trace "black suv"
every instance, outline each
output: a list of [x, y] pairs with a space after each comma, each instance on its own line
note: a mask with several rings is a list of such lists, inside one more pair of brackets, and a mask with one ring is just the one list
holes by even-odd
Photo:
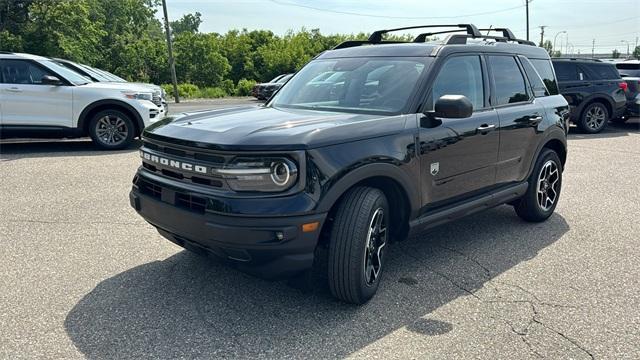
[[558, 78], [560, 92], [567, 100], [571, 109], [571, 120], [585, 133], [597, 133], [606, 128], [609, 120], [616, 120], [624, 115], [627, 100], [625, 93], [628, 85], [623, 81], [614, 64], [601, 62], [595, 59], [584, 59], [569, 58], [565, 59], [553, 59], [553, 65]]
[[[485, 36], [474, 25], [454, 25], [466, 33], [451, 34], [440, 43], [424, 43], [424, 37], [454, 31], [450, 30], [422, 34], [412, 43], [392, 43], [381, 40], [384, 33], [408, 28], [376, 31], [367, 41], [348, 41], [316, 57], [283, 86], [266, 105], [199, 112], [165, 120], [146, 129], [140, 155], [143, 162], [134, 179], [130, 197], [131, 205], [167, 239], [191, 251], [214, 254], [243, 270], [269, 279], [301, 274], [319, 274], [328, 281], [332, 294], [349, 303], [364, 303], [377, 292], [389, 242], [406, 238], [411, 233], [505, 203], [513, 205], [517, 214], [526, 221], [542, 222], [553, 213], [559, 198], [565, 161], [569, 108], [564, 98], [558, 94], [554, 72], [547, 51], [526, 41], [515, 39], [508, 29], [499, 29], [504, 36]], [[339, 74], [335, 76], [319, 76], [327, 72]]]

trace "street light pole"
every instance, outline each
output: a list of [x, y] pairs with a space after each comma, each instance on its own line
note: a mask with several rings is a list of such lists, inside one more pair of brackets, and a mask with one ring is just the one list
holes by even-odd
[[630, 42], [626, 40], [621, 40], [621, 42], [626, 43], [627, 47], [627, 52], [626, 57], [628, 60], [630, 53], [630, 48], [629, 50], [630, 44]]
[[177, 83], [177, 78], [175, 68], [175, 61], [173, 55], [172, 42], [171, 35], [171, 31], [169, 23], [167, 7], [166, 0], [162, 0], [163, 12], [164, 14], [165, 30], [167, 41], [169, 62], [174, 92], [174, 98], [176, 103], [180, 103], [178, 88]]
[[525, 0], [526, 2], [526, 40], [529, 41], [529, 4], [531, 0]]
[[556, 34], [554, 37], [553, 48], [553, 52], [557, 51], [556, 50], [556, 42], [558, 35], [563, 34], [561, 33], [566, 33], [566, 31], [561, 31], [557, 33]]

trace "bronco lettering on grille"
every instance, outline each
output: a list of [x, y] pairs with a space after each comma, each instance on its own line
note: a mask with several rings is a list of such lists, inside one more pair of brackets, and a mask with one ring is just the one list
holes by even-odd
[[150, 162], [178, 169], [204, 174], [208, 174], [208, 169], [206, 166], [198, 165], [186, 162], [179, 161], [155, 155], [145, 152], [141, 150], [139, 155], [144, 159]]

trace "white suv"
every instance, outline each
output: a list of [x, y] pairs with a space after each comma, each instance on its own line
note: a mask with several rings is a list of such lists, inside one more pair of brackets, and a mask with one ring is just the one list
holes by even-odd
[[89, 135], [98, 146], [104, 149], [119, 149], [127, 147], [135, 137], [139, 136], [143, 128], [165, 117], [164, 107], [154, 104], [152, 91], [147, 87], [125, 83], [93, 82], [89, 79], [50, 59], [34, 55], [13, 53], [0, 53], [0, 137], [52, 137], [79, 137]]

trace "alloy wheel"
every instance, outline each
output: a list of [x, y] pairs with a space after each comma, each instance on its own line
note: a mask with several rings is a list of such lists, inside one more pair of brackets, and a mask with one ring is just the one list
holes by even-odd
[[586, 124], [590, 129], [597, 130], [601, 128], [604, 124], [606, 120], [606, 110], [599, 106], [593, 106], [587, 111], [586, 116]]
[[375, 211], [370, 221], [368, 232], [368, 236], [364, 254], [364, 269], [365, 281], [368, 286], [370, 286], [375, 282], [379, 275], [381, 270], [384, 251], [383, 250], [387, 242], [387, 230], [384, 217], [385, 216], [383, 208], [378, 208]]
[[99, 119], [96, 124], [96, 134], [100, 141], [108, 145], [114, 146], [123, 143], [127, 138], [129, 129], [128, 129], [125, 121], [121, 118], [115, 115], [108, 115]]
[[553, 160], [549, 160], [542, 166], [537, 183], [537, 196], [538, 204], [543, 211], [547, 211], [553, 207], [559, 195], [559, 182], [560, 176], [557, 164]]

